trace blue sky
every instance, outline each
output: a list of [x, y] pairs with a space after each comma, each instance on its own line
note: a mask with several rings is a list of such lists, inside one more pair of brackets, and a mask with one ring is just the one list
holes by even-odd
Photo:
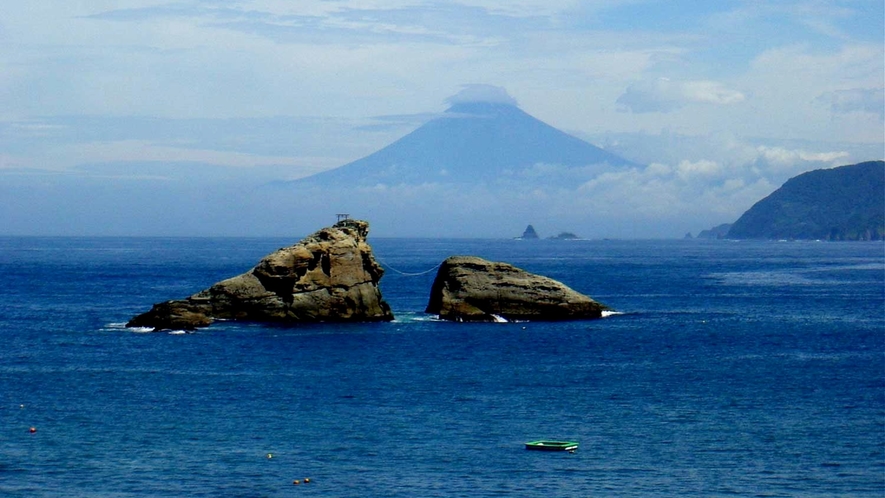
[[[805, 171], [883, 157], [885, 102], [885, 9], [881, 0], [828, 1], [488, 0], [428, 1], [392, 0], [265, 0], [243, 1], [95, 0], [88, 2], [36, 0], [5, 5], [0, 16], [0, 165], [2, 233], [167, 235], [251, 233], [248, 222], [230, 214], [221, 221], [175, 225], [170, 214], [144, 195], [139, 220], [91, 215], [123, 207], [121, 194], [93, 198], [95, 211], [79, 211], [83, 199], [60, 186], [124, 180], [133, 192], [157, 188], [154, 182], [139, 190], [138, 180], [166, 179], [184, 207], [195, 197], [222, 201], [233, 187], [300, 177], [344, 164], [381, 148], [447, 108], [446, 100], [469, 84], [502, 87], [527, 112], [552, 125], [646, 165], [586, 182], [574, 204], [622, 220], [595, 231], [592, 218], [577, 228], [589, 236], [675, 236], [732, 220], [791, 176]], [[429, 235], [416, 226], [381, 222], [375, 228], [382, 235]], [[477, 234], [507, 235], [525, 226], [501, 227], [502, 234], [477, 224]], [[254, 233], [276, 235], [270, 225]], [[190, 213], [208, 208], [194, 203]]]

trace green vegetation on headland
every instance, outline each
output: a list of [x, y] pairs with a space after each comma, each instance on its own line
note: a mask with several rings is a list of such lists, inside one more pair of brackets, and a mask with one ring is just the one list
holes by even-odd
[[[729, 239], [844, 240], [885, 240], [885, 161], [871, 161], [836, 168], [811, 171], [792, 178], [777, 190], [751, 207], [730, 227], [724, 237]], [[721, 237], [721, 227], [708, 231], [712, 239]]]

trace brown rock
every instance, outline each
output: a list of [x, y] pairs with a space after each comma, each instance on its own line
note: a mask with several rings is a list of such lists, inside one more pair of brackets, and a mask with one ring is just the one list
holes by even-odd
[[440, 267], [432, 287], [426, 312], [439, 315], [443, 319], [458, 321], [496, 321], [500, 318], [508, 320], [567, 320], [599, 318], [607, 307], [553, 279], [530, 273], [506, 263], [492, 262], [477, 257], [463, 256], [453, 256], [445, 260]]
[[132, 319], [127, 325], [131, 327], [152, 327], [156, 330], [173, 329], [191, 330], [208, 325], [216, 319], [280, 322], [361, 321], [390, 321], [393, 316], [378, 287], [383, 270], [374, 258], [371, 247], [366, 243], [368, 222], [348, 219], [320, 230], [291, 247], [283, 248], [265, 257], [250, 271], [218, 283], [185, 299], [155, 304], [151, 310]]

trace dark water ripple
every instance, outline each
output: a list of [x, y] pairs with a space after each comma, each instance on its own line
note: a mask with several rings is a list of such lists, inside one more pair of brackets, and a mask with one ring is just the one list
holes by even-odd
[[[451, 324], [430, 319], [422, 314], [433, 274], [409, 278], [389, 270], [381, 286], [399, 319], [393, 323], [286, 327], [226, 323], [189, 335], [135, 333], [119, 325], [154, 302], [182, 297], [251, 267], [261, 256], [290, 242], [264, 239], [74, 239], [0, 238], [0, 335], [0, 495], [7, 496], [604, 496], [883, 496], [885, 489], [885, 257], [882, 244], [814, 244], [580, 241], [575, 243], [383, 239], [372, 242], [380, 258], [402, 271], [420, 273], [451, 254], [472, 254], [508, 262], [561, 280], [625, 313], [598, 321], [561, 323]], [[521, 443], [536, 438], [574, 439], [582, 444], [575, 454], [525, 452]], [[311, 484], [291, 484], [308, 476]]]

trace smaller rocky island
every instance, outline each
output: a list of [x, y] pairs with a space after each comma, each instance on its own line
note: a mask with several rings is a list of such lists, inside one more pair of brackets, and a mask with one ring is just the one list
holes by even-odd
[[530, 273], [506, 263], [494, 262], [471, 256], [454, 256], [446, 259], [441, 265], [432, 286], [428, 305], [425, 311], [446, 320], [479, 322], [535, 320], [555, 321], [600, 318], [607, 307], [553, 279]]
[[371, 247], [367, 244], [368, 222], [345, 218], [331, 227], [323, 228], [292, 246], [280, 249], [265, 257], [250, 271], [215, 284], [209, 288], [187, 298], [155, 304], [151, 310], [133, 318], [126, 327], [149, 327], [155, 330], [192, 330], [210, 325], [214, 320], [225, 319], [263, 322], [388, 321], [394, 319], [390, 307], [383, 299], [378, 284], [384, 272], [374, 258]]
[[518, 240], [535, 240], [539, 239], [539, 236], [532, 225], [530, 223], [519, 238], [517, 237]]
[[558, 235], [549, 237], [548, 239], [553, 240], [582, 240], [579, 236], [571, 232], [560, 232]]

